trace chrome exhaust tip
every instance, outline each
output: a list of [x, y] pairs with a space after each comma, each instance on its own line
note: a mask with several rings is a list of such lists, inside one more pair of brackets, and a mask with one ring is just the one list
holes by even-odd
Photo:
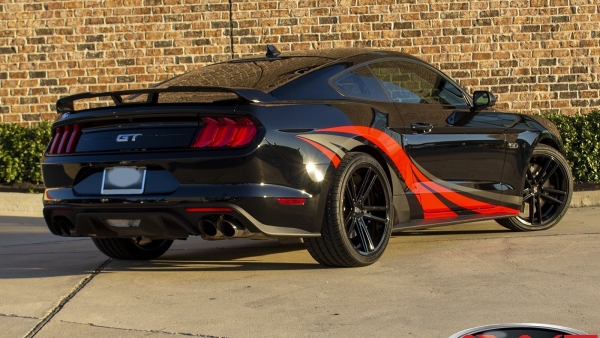
[[253, 235], [245, 229], [242, 225], [235, 221], [227, 220], [221, 220], [217, 222], [217, 230], [226, 237], [231, 238], [249, 237]]
[[217, 227], [214, 222], [207, 220], [200, 220], [198, 223], [198, 230], [199, 228], [201, 238], [205, 239], [206, 240], [216, 240], [225, 239], [226, 237], [221, 233]]

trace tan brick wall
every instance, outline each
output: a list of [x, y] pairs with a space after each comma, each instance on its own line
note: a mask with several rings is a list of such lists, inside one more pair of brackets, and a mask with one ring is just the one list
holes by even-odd
[[566, 115], [600, 108], [600, 6], [597, 0], [515, 0], [511, 1], [391, 0], [316, 0], [282, 1], [231, 0], [205, 0], [97, 0], [36, 2], [13, 0], [0, 0], [0, 121], [26, 124], [54, 118], [54, 103], [59, 97], [74, 93], [144, 87], [185, 71], [231, 58], [231, 43], [235, 57], [263, 52], [267, 43], [275, 44], [281, 51], [349, 47], [375, 47], [407, 52], [432, 63], [456, 79], [468, 90], [487, 89], [498, 95], [498, 108], [529, 113], [560, 111]]

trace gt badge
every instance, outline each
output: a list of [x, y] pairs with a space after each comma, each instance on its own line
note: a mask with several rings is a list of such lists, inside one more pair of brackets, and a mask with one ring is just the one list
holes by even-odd
[[117, 136], [116, 141], [119, 142], [128, 142], [130, 139], [133, 143], [135, 141], [138, 136], [142, 136], [142, 134], [121, 134]]

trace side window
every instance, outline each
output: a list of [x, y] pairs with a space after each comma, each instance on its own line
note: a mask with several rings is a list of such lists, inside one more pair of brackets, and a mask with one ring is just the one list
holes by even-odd
[[365, 66], [353, 70], [336, 77], [332, 80], [332, 84], [344, 95], [354, 97], [383, 101], [389, 101], [388, 97], [385, 93], [379, 82], [372, 72]]
[[451, 83], [442, 78], [442, 80], [444, 83], [439, 95], [442, 100], [448, 103], [444, 103], [455, 106], [466, 106], [467, 104], [463, 96], [463, 92]]
[[413, 62], [403, 61], [386, 61], [369, 65], [373, 72], [381, 82], [391, 98], [393, 102], [410, 103], [439, 104], [443, 105], [464, 106], [466, 104], [461, 91], [439, 74], [428, 68]]

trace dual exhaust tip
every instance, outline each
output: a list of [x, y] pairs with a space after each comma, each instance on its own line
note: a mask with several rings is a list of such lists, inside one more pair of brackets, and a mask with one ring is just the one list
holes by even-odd
[[249, 237], [253, 235], [245, 229], [241, 224], [234, 220], [220, 220], [216, 222], [208, 220], [202, 220], [198, 222], [198, 227], [202, 238], [208, 240], [214, 240], [232, 238], [240, 238]]
[[73, 224], [68, 218], [64, 217], [52, 217], [51, 228], [52, 226], [51, 231], [57, 235], [64, 236], [71, 236], [71, 230], [74, 230], [75, 228]]

